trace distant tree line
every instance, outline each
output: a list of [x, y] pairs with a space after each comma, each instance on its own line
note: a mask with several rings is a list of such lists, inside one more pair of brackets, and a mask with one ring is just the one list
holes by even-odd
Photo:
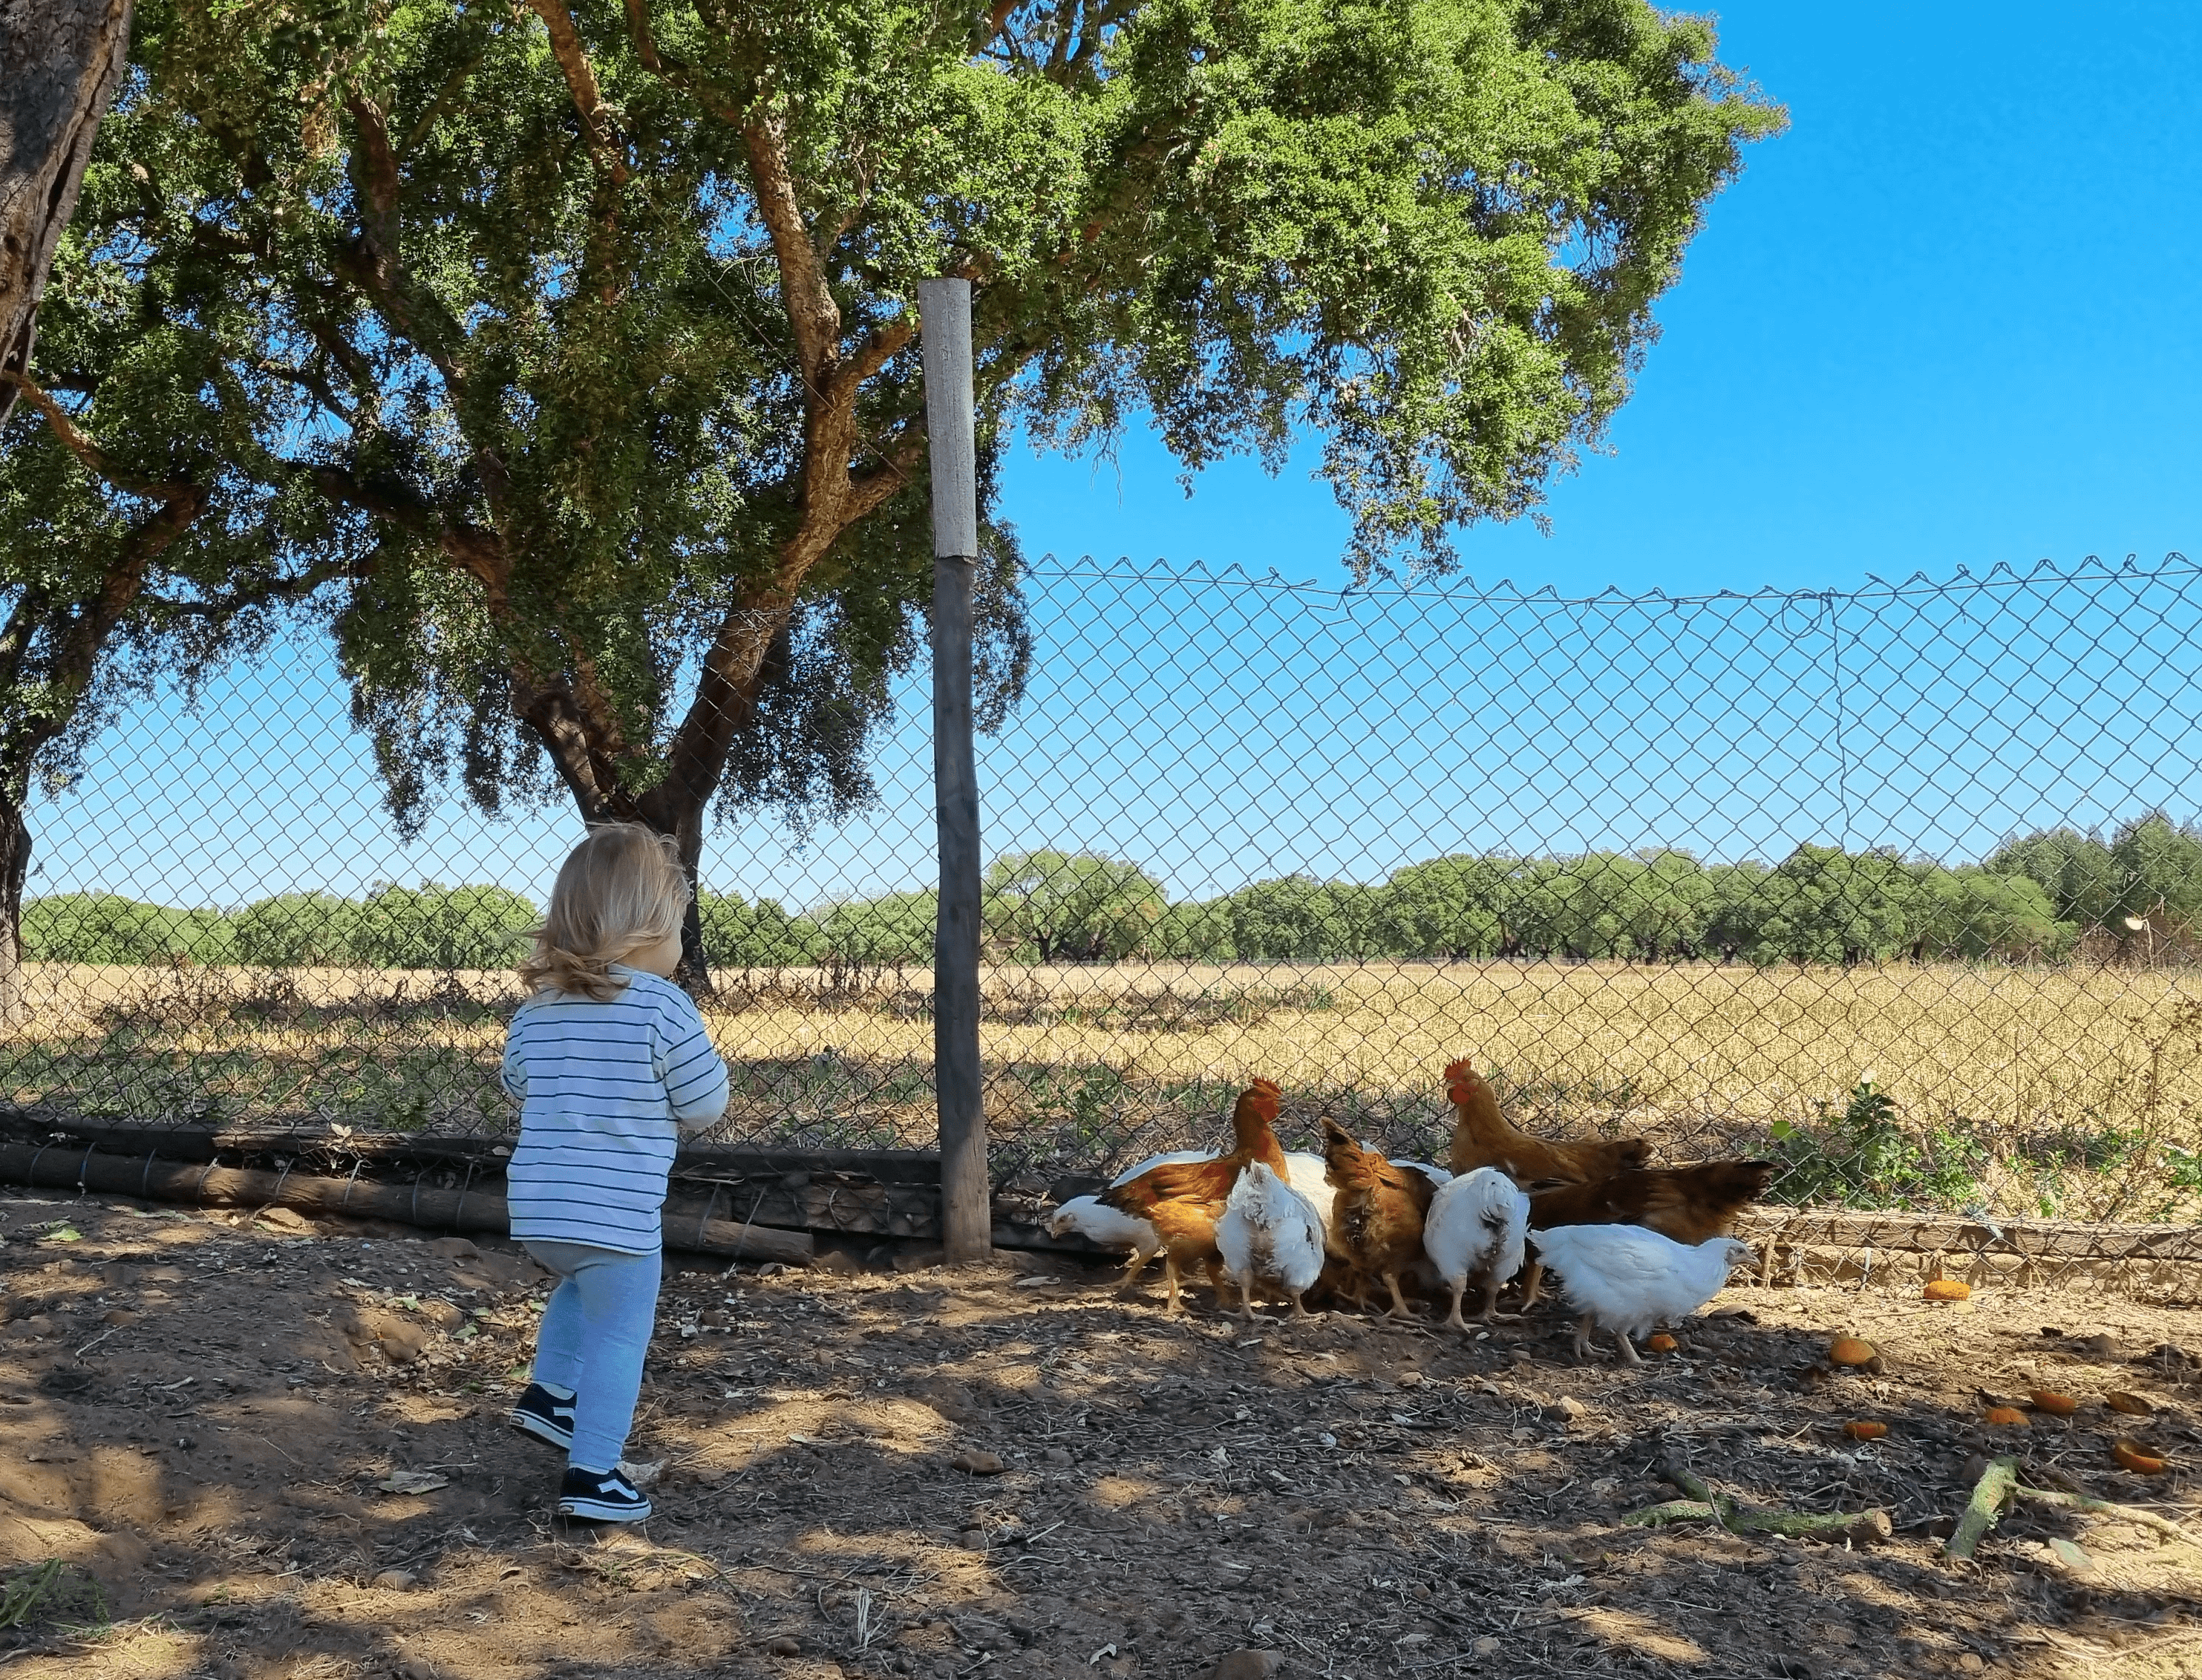
[[[1679, 849], [1559, 857], [1448, 856], [1404, 867], [1379, 885], [1328, 882], [1294, 874], [1207, 899], [1171, 902], [1159, 881], [1136, 864], [1100, 856], [1045, 850], [1002, 855], [987, 872], [983, 896], [986, 940], [997, 958], [1038, 964], [1134, 959], [1323, 961], [1384, 958], [1444, 960], [1545, 958], [1826, 964], [1940, 960], [2046, 962], [2071, 958], [2090, 940], [2100, 954], [2191, 958], [2202, 943], [2202, 828], [2153, 813], [2121, 826], [2109, 840], [2061, 828], [2008, 841], [1981, 864], [1949, 867], [1889, 853], [1802, 845], [1781, 863], [1706, 864]], [[29, 959], [115, 964], [191, 963], [409, 969], [497, 968], [512, 964], [539, 912], [527, 899], [497, 886], [380, 886], [358, 900], [319, 893], [280, 894], [231, 911], [172, 909], [97, 893], [49, 896], [25, 905], [22, 939]], [[698, 914], [709, 962], [719, 967], [920, 964], [931, 960], [935, 901], [923, 890], [788, 911], [779, 901], [704, 891]]]

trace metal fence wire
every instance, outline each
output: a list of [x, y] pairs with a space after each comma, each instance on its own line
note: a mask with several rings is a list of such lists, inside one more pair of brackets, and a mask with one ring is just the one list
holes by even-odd
[[[1282, 1083], [1287, 1144], [1304, 1144], [1325, 1111], [1400, 1154], [1443, 1160], [1451, 1123], [1440, 1070], [1463, 1055], [1493, 1079], [1515, 1123], [1553, 1135], [1644, 1134], [1666, 1161], [1744, 1152], [1783, 1164], [1773, 1195], [1788, 1202], [2125, 1220], [2191, 1219], [2202, 1184], [2202, 830], [2193, 824], [2202, 744], [2202, 569], [2180, 556], [1829, 592], [1567, 598], [1505, 587], [1319, 589], [1242, 573], [1045, 565], [1023, 581], [1034, 654], [1023, 702], [979, 751], [986, 849], [983, 1056], [997, 1182], [1035, 1187], [1220, 1136], [1232, 1093], [1256, 1074]], [[139, 1123], [499, 1133], [517, 1118], [495, 1082], [515, 949], [579, 822], [557, 809], [487, 820], [454, 803], [409, 843], [382, 816], [372, 762], [327, 648], [301, 640], [204, 688], [123, 713], [86, 753], [75, 785], [40, 802], [22, 933], [30, 1010], [0, 1043], [0, 1090], [18, 1103]], [[729, 820], [707, 846], [700, 902], [714, 989], [703, 1003], [736, 1080], [726, 1141], [922, 1148], [933, 1143], [929, 693], [921, 671], [873, 742], [874, 799], [846, 821], [797, 830], [768, 814]]]

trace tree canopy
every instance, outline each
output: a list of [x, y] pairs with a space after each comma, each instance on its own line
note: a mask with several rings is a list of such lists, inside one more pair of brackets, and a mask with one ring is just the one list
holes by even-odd
[[[1302, 873], [1251, 882], [1230, 893], [1172, 903], [1156, 876], [1125, 859], [1050, 849], [999, 856], [985, 876], [983, 936], [994, 959], [1014, 964], [1153, 960], [1336, 963], [1362, 958], [1711, 960], [1820, 964], [1914, 961], [2036, 962], [2114, 957], [2187, 961], [2202, 953], [2202, 828], [2153, 813], [2121, 825], [2109, 841], [2055, 829], [2011, 841], [1983, 864], [1956, 865], [1807, 844], [1772, 867], [1757, 861], [1708, 864], [1675, 848], [1536, 858], [1460, 854], [1411, 864], [1378, 883], [1324, 881]], [[162, 908], [108, 894], [65, 894], [31, 902], [23, 922], [30, 954], [51, 960], [140, 964], [169, 957], [274, 966], [344, 964], [395, 968], [500, 967], [535, 913], [527, 900], [498, 887], [378, 887], [361, 901], [318, 893], [275, 895], [231, 912]], [[793, 913], [775, 900], [706, 890], [699, 901], [708, 959], [727, 968], [921, 966], [931, 959], [935, 899], [924, 889], [829, 902]], [[2079, 878], [2104, 884], [2098, 917], [2059, 897], [2058, 872], [2097, 853]], [[2118, 906], [2141, 907], [2135, 929]]]
[[[994, 466], [1012, 437], [1081, 446], [1151, 414], [1187, 468], [1245, 449], [1279, 462], [1297, 428], [1322, 436], [1324, 473], [1352, 518], [1355, 567], [1446, 569], [1462, 523], [1524, 513], [1620, 404], [1704, 206], [1781, 115], [1717, 63], [1710, 26], [1631, 0], [1050, 0], [945, 10], [898, 0], [584, 1], [403, 0], [302, 10], [150, 0], [53, 288], [34, 377], [49, 402], [15, 427], [75, 423], [107, 453], [78, 463], [118, 523], [137, 508], [128, 480], [168, 482], [163, 428], [208, 445], [239, 498], [291, 510], [267, 528], [286, 577], [342, 556], [337, 642], [402, 825], [450, 787], [484, 808], [563, 793], [586, 817], [633, 816], [677, 836], [693, 869], [710, 810], [751, 802], [830, 814], [869, 795], [862, 748], [897, 673], [914, 659], [930, 563], [913, 300], [918, 280], [946, 272], [974, 280], [982, 457], [981, 691], [995, 716], [1016, 699], [1025, 666], [1014, 535], [992, 513]], [[215, 370], [150, 394], [133, 376], [144, 333]], [[16, 579], [38, 538], [23, 516], [0, 524], [0, 579]], [[219, 529], [194, 519], [174, 538], [185, 565]], [[0, 463], [0, 498], [27, 468], [16, 430]]]

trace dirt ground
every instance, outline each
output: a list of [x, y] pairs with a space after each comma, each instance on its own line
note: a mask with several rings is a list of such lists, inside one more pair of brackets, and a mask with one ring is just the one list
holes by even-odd
[[[2202, 1550], [2119, 1520], [2021, 1504], [1968, 1565], [1945, 1560], [1939, 1541], [1990, 1453], [2020, 1452], [2027, 1480], [2140, 1505], [2201, 1526], [2202, 1327], [2191, 1306], [2033, 1290], [1942, 1308], [1898, 1292], [1736, 1288], [1640, 1371], [1571, 1361], [1565, 1322], [1543, 1314], [1475, 1340], [1339, 1315], [1304, 1324], [1160, 1316], [1158, 1284], [1120, 1302], [1106, 1273], [1048, 1259], [960, 1272], [692, 1270], [669, 1276], [631, 1460], [663, 1462], [644, 1533], [566, 1530], [550, 1515], [559, 1459], [505, 1426], [545, 1285], [517, 1253], [273, 1215], [283, 1223], [26, 1194], [0, 1200], [0, 1661], [14, 1680], [653, 1676], [1192, 1677], [1241, 1648], [1281, 1653], [1283, 1676], [2051, 1676], [2135, 1680], [2202, 1674]], [[1670, 1453], [1748, 1505], [1813, 1512], [1885, 1508], [1895, 1537], [1870, 1547], [1625, 1525], [1624, 1515], [1677, 1495], [1659, 1474]], [[2076, 1418], [1991, 1431], [1982, 1400], [2049, 1385], [2082, 1400]], [[1874, 1338], [1884, 1372], [1835, 1375], [1821, 1360], [1834, 1330]], [[2114, 1433], [2168, 1454], [2170, 1473], [2141, 1479], [2111, 1463]], [[2117, 1417], [2099, 1398], [2115, 1389], [2143, 1395], [2153, 1416]], [[1885, 1420], [1887, 1438], [1861, 1445], [1840, 1432], [1847, 1419]]]

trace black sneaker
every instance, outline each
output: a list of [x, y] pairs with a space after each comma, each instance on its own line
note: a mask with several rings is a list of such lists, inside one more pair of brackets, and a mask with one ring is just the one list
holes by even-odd
[[515, 1428], [561, 1450], [571, 1448], [575, 1406], [572, 1397], [561, 1400], [539, 1384], [531, 1383], [509, 1412], [507, 1420]]
[[642, 1522], [652, 1514], [653, 1507], [649, 1499], [637, 1489], [620, 1469], [600, 1472], [569, 1467], [564, 1477], [556, 1506], [559, 1515], [613, 1524]]

